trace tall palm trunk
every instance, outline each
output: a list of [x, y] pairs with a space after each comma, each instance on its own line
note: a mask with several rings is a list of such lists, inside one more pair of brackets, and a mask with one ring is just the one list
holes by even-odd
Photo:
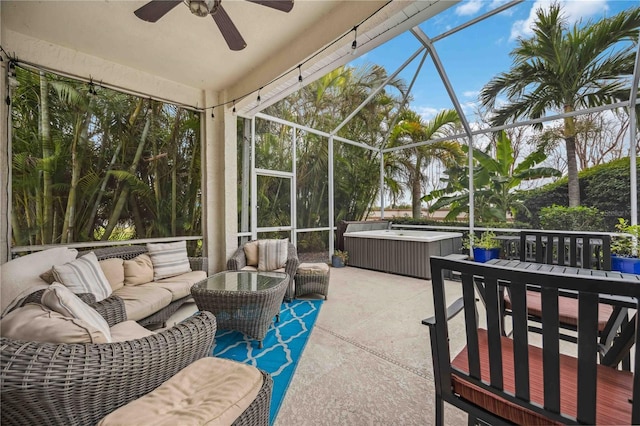
[[[102, 202], [102, 198], [106, 192], [107, 185], [110, 178], [109, 171], [112, 170], [122, 148], [122, 140], [121, 138], [113, 154], [110, 162], [102, 179], [101, 185], [89, 216], [86, 222], [85, 228], [83, 232], [87, 236], [94, 228], [95, 217]], [[108, 130], [103, 133], [102, 141], [108, 140]]]
[[79, 153], [79, 146], [87, 141], [88, 137], [88, 129], [90, 121], [90, 115], [88, 112], [83, 114], [78, 115], [76, 130], [72, 144], [71, 151], [71, 163], [72, 171], [70, 187], [67, 202], [61, 236], [61, 243], [63, 244], [75, 241], [76, 210], [77, 204], [77, 189], [80, 178], [82, 163]]
[[[110, 216], [104, 233], [101, 239], [103, 241], [108, 240], [118, 222], [122, 211], [127, 202], [130, 190], [129, 184], [125, 181], [123, 184], [123, 188], [114, 206], [114, 208]], [[142, 155], [149, 130], [151, 122], [151, 115], [148, 114], [142, 134], [139, 141], [137, 150], [135, 155], [128, 170], [131, 175], [135, 174]]]
[[411, 191], [412, 195], [412, 215], [414, 219], [419, 219], [422, 215], [422, 157], [417, 154], [416, 159], [415, 168], [412, 173]]
[[[580, 191], [578, 175], [577, 160], [576, 156], [575, 121], [573, 117], [564, 117], [564, 133], [567, 155], [568, 187], [568, 191], [569, 207], [578, 207], [580, 204]], [[563, 109], [567, 112], [572, 112], [573, 108], [568, 105]]]
[[41, 70], [40, 75], [40, 118], [41, 140], [42, 156], [45, 165], [43, 168], [42, 176], [43, 180], [41, 237], [42, 243], [47, 244], [52, 243], [53, 233], [52, 219], [53, 205], [53, 183], [50, 169], [51, 165], [46, 160], [53, 156], [52, 148], [49, 112], [48, 90], [49, 86], [45, 73]]

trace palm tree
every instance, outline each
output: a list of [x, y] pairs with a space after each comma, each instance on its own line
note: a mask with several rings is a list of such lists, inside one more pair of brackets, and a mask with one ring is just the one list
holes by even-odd
[[[531, 153], [517, 164], [511, 141], [505, 132], [501, 131], [497, 135], [494, 154], [490, 144], [486, 151], [473, 149], [473, 157], [476, 164], [474, 168], [474, 188], [475, 214], [481, 221], [494, 220], [505, 222], [509, 213], [513, 218], [516, 212], [527, 213], [518, 188], [523, 181], [561, 176], [560, 171], [547, 167], [533, 167], [547, 159], [542, 147]], [[425, 196], [422, 200], [427, 201], [438, 200], [429, 208], [432, 212], [444, 207], [449, 207], [449, 212], [445, 220], [454, 220], [460, 213], [469, 213], [469, 200], [468, 181], [469, 171], [468, 166], [461, 163], [451, 167], [444, 173], [448, 176], [446, 188], [433, 191]], [[461, 150], [468, 153], [468, 146], [463, 146]]]
[[[445, 166], [450, 166], [463, 160], [464, 155], [458, 143], [454, 141], [440, 141], [398, 151], [387, 159], [385, 166], [398, 176], [404, 181], [398, 186], [404, 186], [411, 193], [412, 209], [412, 218], [420, 218], [422, 213], [422, 199], [425, 183], [425, 170], [435, 159], [439, 159]], [[446, 131], [459, 122], [459, 116], [455, 110], [444, 110], [440, 112], [431, 120], [425, 123], [415, 111], [405, 109], [400, 113], [398, 122], [391, 132], [389, 147], [395, 147], [433, 139], [445, 136]], [[391, 185], [392, 188], [399, 185]]]
[[[493, 78], [482, 90], [480, 97], [484, 107], [494, 108], [498, 95], [505, 94], [509, 102], [493, 112], [492, 124], [496, 126], [522, 118], [538, 119], [549, 110], [567, 113], [583, 108], [593, 107], [628, 99], [630, 91], [626, 78], [633, 74], [636, 47], [631, 44], [622, 47], [617, 43], [627, 40], [637, 41], [640, 22], [640, 8], [626, 10], [613, 17], [579, 27], [577, 23], [569, 30], [559, 4], [552, 4], [548, 11], [538, 9], [533, 38], [519, 39], [517, 47], [511, 52], [514, 63], [512, 69]], [[567, 116], [564, 120], [563, 137], [565, 141], [567, 159], [569, 206], [580, 205], [580, 196], [576, 155], [576, 140], [575, 119]], [[535, 126], [540, 129], [542, 124]]]

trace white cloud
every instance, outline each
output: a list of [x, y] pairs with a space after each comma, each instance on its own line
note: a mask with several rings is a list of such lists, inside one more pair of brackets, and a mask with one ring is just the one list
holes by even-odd
[[476, 14], [486, 3], [481, 0], [470, 0], [460, 4], [460, 5], [455, 8], [455, 13], [460, 16], [467, 16]]
[[[609, 9], [607, 2], [609, 0], [563, 0], [559, 2], [562, 8], [562, 14], [567, 18], [569, 25], [572, 25], [580, 20], [586, 20], [600, 14]], [[516, 21], [512, 24], [510, 40], [514, 40], [520, 37], [527, 38], [533, 34], [532, 29], [534, 23], [536, 19], [536, 13], [539, 8], [548, 9], [553, 1], [551, 0], [535, 0], [531, 8], [529, 15], [526, 19]]]
[[464, 93], [463, 91], [463, 96], [467, 98], [477, 98], [480, 92], [481, 91], [465, 91]]
[[422, 119], [426, 121], [430, 120], [435, 117], [436, 114], [444, 108], [438, 109], [433, 107], [425, 106], [419, 106], [415, 108], [415, 110], [422, 118]]

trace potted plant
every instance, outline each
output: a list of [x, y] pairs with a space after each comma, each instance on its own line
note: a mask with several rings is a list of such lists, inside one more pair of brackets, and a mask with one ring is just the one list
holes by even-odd
[[640, 225], [630, 225], [624, 218], [619, 218], [615, 228], [621, 235], [613, 236], [611, 244], [612, 262], [611, 261], [612, 270], [622, 272], [629, 273], [640, 274], [640, 260], [638, 256], [640, 244]]
[[345, 266], [348, 259], [348, 251], [336, 250], [332, 256], [332, 266], [335, 267], [343, 267]]
[[492, 231], [484, 231], [479, 238], [472, 234], [471, 233], [464, 243], [464, 247], [468, 249], [472, 249], [473, 254], [473, 258], [475, 261], [483, 263], [489, 260], [499, 258], [501, 245], [499, 240], [496, 238], [496, 234]]

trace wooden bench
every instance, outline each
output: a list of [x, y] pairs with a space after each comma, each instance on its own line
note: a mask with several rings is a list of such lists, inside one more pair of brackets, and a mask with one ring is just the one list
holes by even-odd
[[[598, 303], [608, 303], [639, 309], [640, 287], [636, 282], [620, 279], [523, 270], [432, 256], [431, 263], [435, 315], [422, 322], [430, 328], [436, 399], [436, 425], [444, 425], [444, 401], [469, 413], [469, 424], [476, 424], [478, 419], [488, 424], [640, 424], [640, 379], [634, 372], [624, 371], [598, 364]], [[577, 345], [568, 353], [560, 353], [558, 298], [562, 295], [577, 298], [580, 318], [577, 328]], [[527, 290], [538, 290], [542, 301], [542, 346], [537, 346], [529, 340], [527, 301]], [[508, 338], [503, 331], [503, 319], [500, 309], [502, 287], [510, 289], [512, 304], [512, 333]], [[466, 345], [461, 350], [450, 347], [450, 331], [461, 330], [459, 322], [450, 330], [448, 322], [460, 312], [464, 314], [462, 319]], [[462, 296], [449, 306], [446, 297], [446, 286], [462, 285]], [[484, 281], [486, 309], [477, 299], [473, 282], [479, 278]], [[629, 346], [640, 337], [634, 320], [624, 334], [629, 336]], [[444, 281], [444, 275], [458, 271], [462, 278], [461, 284]], [[630, 350], [636, 365], [640, 365], [640, 355], [633, 346]]]

